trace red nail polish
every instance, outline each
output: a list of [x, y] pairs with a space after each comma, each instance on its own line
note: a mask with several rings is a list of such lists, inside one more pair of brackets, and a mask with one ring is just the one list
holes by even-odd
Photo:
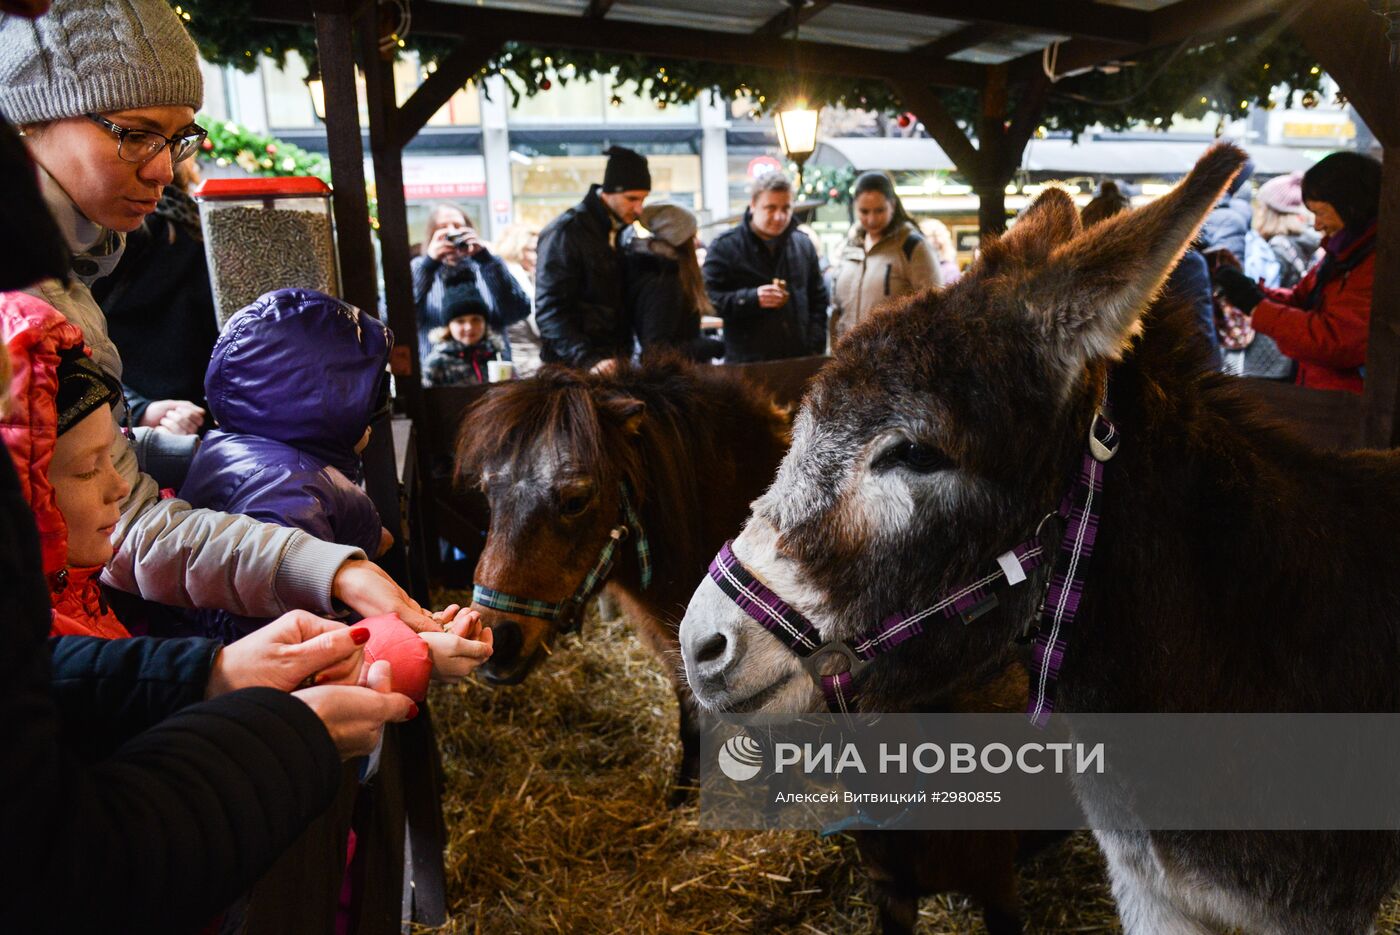
[[411, 702], [408, 717], [410, 720], [414, 718], [418, 715], [419, 711], [418, 707], [416, 703]]
[[357, 645], [364, 645], [370, 638], [370, 631], [366, 628], [359, 627], [351, 629], [351, 637], [353, 642]]

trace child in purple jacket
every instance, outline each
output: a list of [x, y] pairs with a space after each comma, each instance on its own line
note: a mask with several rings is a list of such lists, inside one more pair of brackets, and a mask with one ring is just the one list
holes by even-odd
[[[286, 289], [267, 293], [230, 319], [215, 346], [205, 379], [206, 401], [218, 427], [209, 431], [192, 462], [180, 495], [193, 504], [301, 529], [326, 541], [358, 547], [369, 557], [378, 557], [392, 541], [367, 493], [359, 485], [363, 471], [359, 455], [369, 440], [369, 426], [380, 409], [387, 405], [387, 363], [393, 336], [379, 320], [342, 301], [312, 290]], [[447, 632], [419, 634], [430, 643], [436, 678], [461, 678], [490, 655], [491, 635], [475, 613], [452, 606], [434, 616]], [[219, 611], [199, 611], [201, 625], [207, 635], [231, 642], [268, 622]]]

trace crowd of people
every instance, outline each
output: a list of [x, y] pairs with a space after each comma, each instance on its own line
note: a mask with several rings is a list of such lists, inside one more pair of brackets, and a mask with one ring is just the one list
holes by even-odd
[[[8, 844], [26, 858], [0, 880], [0, 931], [99, 930], [113, 917], [134, 930], [194, 929], [236, 919], [238, 899], [335, 797], [345, 762], [374, 751], [386, 724], [413, 718], [425, 679], [460, 680], [492, 654], [492, 634], [469, 609], [421, 607], [373, 561], [394, 542], [363, 487], [360, 456], [389, 400], [390, 335], [379, 319], [329, 295], [297, 288], [269, 292], [216, 328], [197, 214], [189, 197], [203, 87], [195, 46], [166, 0], [58, 0], [48, 16], [41, 1], [0, 0], [0, 180], [11, 215], [0, 260], [0, 514], [1, 740], [9, 758], [0, 789]], [[666, 348], [698, 361], [754, 362], [822, 354], [889, 300], [951, 285], [960, 275], [947, 227], [908, 216], [888, 175], [867, 172], [855, 181], [851, 232], [830, 258], [794, 215], [795, 186], [779, 171], [755, 178], [742, 220], [702, 245], [697, 215], [679, 203], [649, 203], [651, 172], [643, 155], [614, 146], [601, 182], [544, 229], [514, 224], [492, 247], [458, 206], [434, 209], [412, 270], [423, 378], [431, 386], [487, 382], [507, 363], [517, 378], [551, 362], [606, 373], [639, 354]], [[1380, 183], [1379, 163], [1356, 153], [1333, 153], [1306, 172], [1254, 185], [1246, 174], [1226, 196], [1166, 287], [1192, 306], [1223, 370], [1357, 393], [1363, 386]], [[1108, 182], [1082, 213], [1086, 227], [1133, 208], [1130, 197]], [[131, 875], [77, 872], [83, 866], [143, 869]]]
[[[582, 201], [541, 229], [514, 223], [503, 232], [494, 256], [462, 209], [445, 204], [432, 211], [421, 255], [413, 261], [424, 383], [433, 386], [485, 383], [485, 360], [511, 360], [513, 377], [528, 376], [544, 362], [607, 372], [618, 361], [666, 347], [696, 361], [755, 362], [821, 354], [883, 301], [956, 281], [959, 271], [949, 229], [934, 218], [916, 224], [903, 207], [887, 174], [866, 173], [854, 185], [854, 211], [858, 219], [838, 257], [829, 258], [814, 230], [796, 217], [794, 183], [780, 171], [762, 175], [751, 182], [749, 203], [739, 223], [704, 243], [695, 212], [675, 202], [647, 202], [652, 182], [646, 157], [623, 147], [611, 147], [602, 182], [592, 186]], [[722, 326], [705, 333], [701, 323], [709, 316]], [[515, 279], [514, 287], [499, 274], [502, 261]], [[471, 289], [450, 289], [465, 281]]]
[[[459, 338], [445, 336], [430, 348], [427, 385], [485, 382], [484, 360], [510, 357], [512, 346], [531, 347], [530, 357], [514, 373], [527, 376], [541, 361], [603, 371], [649, 350], [669, 347], [695, 360], [746, 363], [823, 354], [880, 306], [893, 299], [951, 285], [961, 276], [949, 230], [939, 219], [911, 219], [887, 173], [865, 172], [852, 185], [852, 227], [830, 256], [812, 230], [795, 216], [793, 183], [778, 171], [752, 181], [749, 204], [738, 224], [703, 243], [695, 214], [679, 204], [647, 201], [652, 183], [645, 157], [628, 149], [613, 147], [602, 180], [576, 205], [540, 230], [516, 224], [501, 242], [518, 290], [478, 276], [485, 298], [420, 298], [420, 322], [446, 329], [460, 310]], [[1375, 158], [1343, 151], [1324, 158], [1308, 171], [1274, 177], [1255, 187], [1252, 165], [1236, 178], [1164, 285], [1166, 294], [1193, 310], [1215, 366], [1228, 373], [1359, 393], [1363, 385], [1380, 174]], [[415, 272], [440, 258], [439, 272], [499, 265], [457, 208], [443, 208], [433, 215], [456, 223], [446, 231], [430, 225], [426, 259], [415, 260]], [[1089, 227], [1134, 207], [1128, 184], [1106, 179], [1081, 214]], [[522, 307], [519, 292], [532, 307], [524, 317], [507, 319], [491, 310]], [[717, 332], [701, 330], [707, 315], [721, 325]], [[509, 344], [499, 334], [505, 322], [516, 336]]]

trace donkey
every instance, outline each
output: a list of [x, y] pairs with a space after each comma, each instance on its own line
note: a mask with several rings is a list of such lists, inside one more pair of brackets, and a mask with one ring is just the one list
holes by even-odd
[[[1400, 709], [1400, 561], [1391, 530], [1400, 510], [1400, 458], [1385, 452], [1323, 453], [1268, 420], [1231, 379], [1209, 371], [1204, 345], [1185, 311], [1152, 300], [1204, 217], [1246, 158], [1236, 147], [1218, 144], [1171, 194], [1084, 232], [1068, 196], [1048, 190], [957, 285], [904, 301], [854, 330], [810, 388], [794, 425], [793, 444], [771, 488], [757, 503], [731, 554], [829, 641], [850, 640], [876, 623], [930, 603], [1020, 542], [1033, 540], [1067, 488], [1095, 490], [1075, 477], [1099, 477], [1096, 536], [1076, 539], [1094, 546], [1074, 573], [1080, 588], [1073, 621], [1050, 642], [1042, 632], [1037, 659], [1051, 688], [1058, 661], [1058, 691], [1039, 700], [1065, 712], [1394, 712]], [[1203, 933], [1232, 928], [1273, 935], [1370, 931], [1382, 899], [1400, 878], [1400, 841], [1395, 833], [1097, 832], [1125, 933]], [[694, 594], [680, 633], [688, 677], [702, 705], [731, 710], [808, 711], [824, 700], [787, 644], [741, 612], [709, 577]], [[941, 620], [860, 670], [834, 675], [861, 698], [894, 699], [953, 689], [1006, 654], [1008, 644], [1043, 616], [1041, 594], [1056, 581], [1042, 564], [1022, 587], [1002, 589], [999, 609], [969, 625]], [[1112, 807], [1104, 789], [1090, 778], [1075, 790], [1091, 821]]]
[[677, 804], [697, 780], [699, 735], [694, 700], [680, 672], [677, 632], [680, 615], [710, 556], [746, 515], [749, 504], [770, 480], [788, 444], [788, 418], [763, 394], [733, 374], [661, 355], [638, 366], [623, 364], [612, 376], [592, 375], [561, 367], [545, 367], [532, 379], [505, 384], [487, 395], [466, 415], [456, 452], [458, 477], [476, 478], [489, 501], [492, 524], [475, 572], [474, 606], [494, 632], [493, 658], [480, 670], [487, 681], [501, 685], [521, 682], [565, 631], [578, 627], [586, 601], [604, 586], [617, 597], [646, 645], [659, 657], [677, 692], [683, 753], [671, 804]]

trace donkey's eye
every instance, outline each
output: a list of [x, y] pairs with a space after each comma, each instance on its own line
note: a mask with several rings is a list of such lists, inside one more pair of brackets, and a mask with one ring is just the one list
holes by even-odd
[[935, 447], [911, 441], [903, 441], [891, 447], [879, 456], [875, 465], [876, 469], [886, 470], [901, 467], [917, 473], [931, 473], [952, 467], [953, 463], [944, 453]]

